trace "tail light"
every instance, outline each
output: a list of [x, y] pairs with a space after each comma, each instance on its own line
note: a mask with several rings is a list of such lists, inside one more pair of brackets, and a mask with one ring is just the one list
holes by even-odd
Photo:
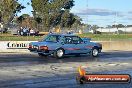
[[46, 46], [40, 46], [40, 50], [48, 50], [48, 47]]
[[29, 48], [32, 48], [32, 45], [29, 45]]

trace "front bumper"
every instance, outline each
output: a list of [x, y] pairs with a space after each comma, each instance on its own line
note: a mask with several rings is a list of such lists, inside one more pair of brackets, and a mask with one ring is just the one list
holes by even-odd
[[97, 48], [99, 49], [99, 53], [101, 53], [102, 49], [102, 47]]

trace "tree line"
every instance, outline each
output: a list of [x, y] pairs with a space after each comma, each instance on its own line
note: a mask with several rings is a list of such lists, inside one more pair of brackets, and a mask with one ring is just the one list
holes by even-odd
[[[56, 27], [65, 28], [63, 27], [68, 28], [74, 27], [78, 25], [82, 25], [81, 22], [81, 18], [74, 14], [70, 12], [71, 8], [75, 5], [74, 2], [74, 0], [31, 0], [31, 5], [33, 9], [32, 13], [33, 15], [33, 17], [31, 17], [27, 14], [24, 14], [20, 16], [17, 16], [18, 13], [23, 9], [27, 7], [21, 5], [18, 1], [19, 0], [1, 0], [0, 5], [0, 23], [4, 23], [3, 24], [5, 28], [13, 21], [21, 26], [24, 25], [32, 27], [36, 27], [40, 30], [44, 31], [48, 31], [51, 27], [52, 28]], [[17, 19], [14, 19], [15, 18]]]

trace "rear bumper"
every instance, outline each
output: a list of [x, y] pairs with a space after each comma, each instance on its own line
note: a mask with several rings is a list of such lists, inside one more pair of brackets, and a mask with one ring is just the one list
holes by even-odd
[[29, 51], [35, 53], [42, 53], [46, 55], [49, 55], [53, 53], [55, 51], [51, 50], [40, 50], [33, 48], [28, 48]]

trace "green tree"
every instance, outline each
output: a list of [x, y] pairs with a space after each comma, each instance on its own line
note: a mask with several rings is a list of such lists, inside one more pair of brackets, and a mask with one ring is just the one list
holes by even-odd
[[1, 0], [0, 5], [0, 22], [3, 22], [3, 24], [5, 28], [9, 26], [7, 25], [11, 24], [9, 23], [13, 21], [12, 20], [14, 19], [14, 17], [17, 13], [18, 12], [22, 11], [20, 10], [24, 8], [25, 8], [25, 7], [18, 3], [17, 0]]
[[31, 3], [32, 1], [32, 6], [34, 11], [33, 12], [34, 18], [37, 19], [39, 18], [40, 19], [39, 22], [41, 19], [41, 25], [43, 25], [43, 29], [45, 27], [44, 31], [45, 30], [48, 28], [53, 27], [54, 27], [59, 25], [63, 27], [66, 26], [68, 27], [72, 23], [74, 18], [73, 14], [70, 13], [70, 9], [74, 6], [74, 1], [72, 0], [32, 0]]
[[126, 27], [122, 24], [118, 24], [117, 27], [119, 28], [121, 28]]
[[96, 32], [96, 28], [97, 29], [100, 27], [97, 25], [93, 25], [92, 28], [93, 31]]
[[23, 14], [17, 18], [17, 22], [21, 24], [25, 19], [29, 18], [31, 17], [27, 14]]

